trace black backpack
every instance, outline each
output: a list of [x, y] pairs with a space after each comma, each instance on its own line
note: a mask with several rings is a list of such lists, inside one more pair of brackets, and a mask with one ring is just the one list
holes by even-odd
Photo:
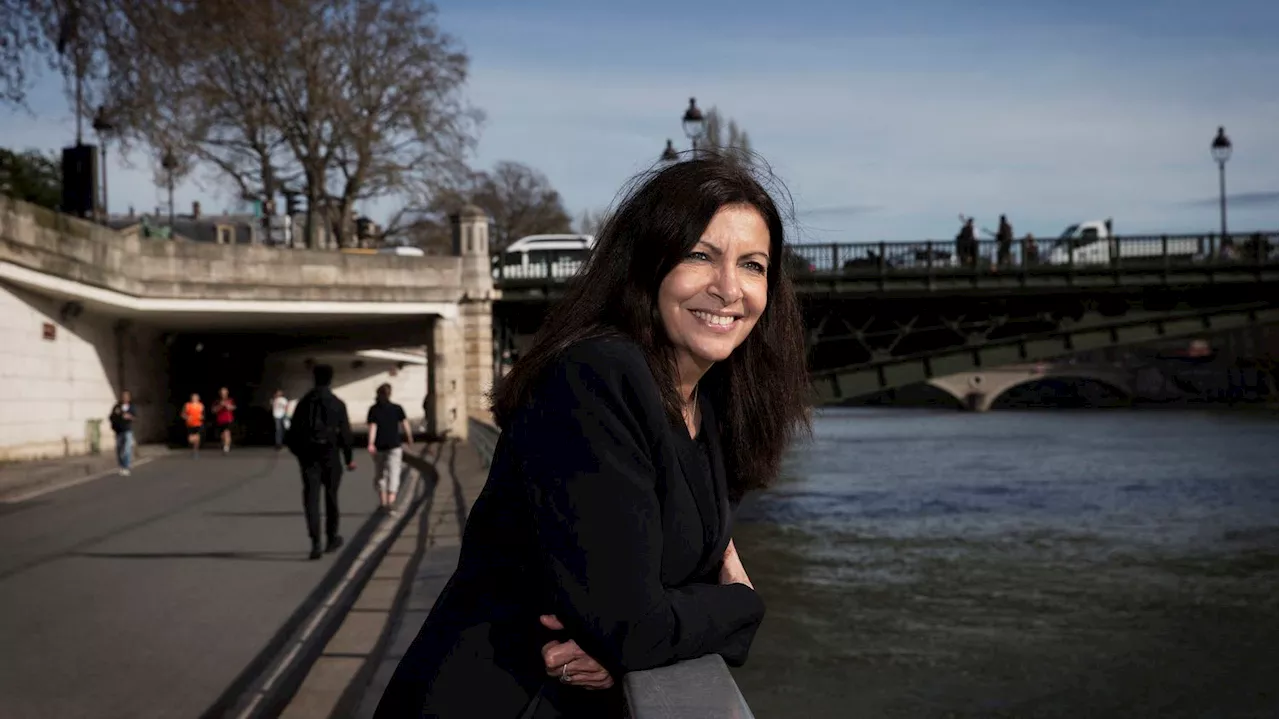
[[337, 438], [338, 429], [331, 421], [327, 410], [324, 396], [319, 390], [312, 395], [308, 404], [304, 425], [300, 429], [300, 451], [310, 454], [316, 454], [336, 447], [338, 443]]

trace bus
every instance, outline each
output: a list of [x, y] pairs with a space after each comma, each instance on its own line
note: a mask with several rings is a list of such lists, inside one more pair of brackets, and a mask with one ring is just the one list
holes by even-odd
[[523, 237], [509, 245], [503, 252], [493, 257], [493, 276], [495, 280], [508, 279], [567, 279], [578, 271], [594, 246], [595, 239], [593, 235], [574, 234], [546, 234]]

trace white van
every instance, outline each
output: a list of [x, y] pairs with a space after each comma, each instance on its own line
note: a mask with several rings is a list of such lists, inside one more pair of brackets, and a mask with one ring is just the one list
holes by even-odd
[[504, 252], [493, 258], [493, 278], [498, 279], [567, 279], [578, 271], [594, 246], [595, 239], [593, 235], [568, 234], [548, 234], [523, 237], [509, 245]]
[[1154, 236], [1127, 238], [1113, 237], [1109, 223], [1101, 219], [1073, 224], [1067, 227], [1051, 247], [1046, 260], [1048, 264], [1061, 265], [1097, 265], [1110, 263], [1114, 257], [1120, 260], [1149, 259], [1160, 259], [1166, 250], [1171, 257], [1187, 259], [1193, 257], [1202, 252], [1200, 240], [1192, 237], [1174, 237], [1164, 241]]

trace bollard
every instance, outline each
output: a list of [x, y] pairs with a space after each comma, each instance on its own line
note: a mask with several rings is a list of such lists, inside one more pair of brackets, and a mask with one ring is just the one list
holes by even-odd
[[86, 421], [86, 439], [90, 454], [100, 454], [101, 450], [101, 419], [91, 419]]

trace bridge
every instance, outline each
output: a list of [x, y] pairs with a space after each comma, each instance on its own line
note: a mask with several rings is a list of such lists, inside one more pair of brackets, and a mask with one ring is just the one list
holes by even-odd
[[163, 442], [173, 431], [178, 409], [192, 391], [211, 398], [220, 386], [229, 387], [250, 433], [271, 426], [266, 404], [277, 387], [295, 399], [310, 387], [310, 366], [325, 362], [335, 367], [335, 392], [347, 402], [355, 423], [360, 423], [379, 383], [391, 383], [394, 397], [433, 434], [466, 438], [468, 413], [485, 409], [492, 378], [491, 301], [496, 295], [488, 270], [487, 221], [482, 211], [466, 207], [454, 217], [455, 253], [445, 257], [406, 257], [276, 249], [249, 245], [219, 245], [138, 237], [0, 196], [0, 325], [6, 332], [0, 355], [0, 460], [81, 454], [95, 446], [93, 422], [100, 422], [122, 389], [130, 389], [140, 410], [134, 428], [138, 442]]
[[[1276, 232], [1229, 235], [1179, 235], [1122, 237], [1096, 245], [1106, 251], [1069, 244], [1040, 253], [1024, 242], [1002, 249], [997, 241], [980, 241], [972, 262], [957, 262], [944, 242], [801, 245], [793, 248], [785, 263], [801, 298], [809, 334], [809, 357], [816, 402], [833, 403], [887, 389], [960, 374], [1051, 359], [1083, 351], [1169, 339], [1196, 337], [1277, 322], [1277, 236]], [[523, 267], [494, 267], [495, 280], [503, 295], [494, 304], [494, 338], [501, 352], [518, 354], [578, 268], [564, 261]]]
[[1038, 362], [1010, 365], [973, 372], [964, 372], [928, 380], [927, 384], [942, 390], [969, 409], [975, 411], [988, 411], [1003, 395], [1019, 386], [1055, 378], [1078, 380], [1088, 380], [1108, 386], [1128, 397], [1134, 396], [1131, 373], [1122, 368], [1103, 364], [1090, 364], [1080, 365], [1064, 362]]

